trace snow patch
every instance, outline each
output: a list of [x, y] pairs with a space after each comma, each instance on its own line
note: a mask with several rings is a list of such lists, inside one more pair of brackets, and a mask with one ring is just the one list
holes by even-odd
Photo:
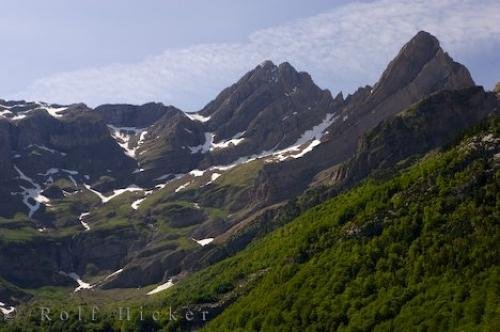
[[209, 238], [198, 240], [197, 240], [193, 238], [192, 238], [193, 240], [203, 247], [209, 244], [214, 241], [214, 238]]
[[31, 144], [26, 148], [31, 148], [35, 147], [41, 150], [43, 150], [53, 154], [59, 154], [62, 156], [66, 156], [67, 154], [63, 152], [58, 151], [54, 149], [49, 148], [45, 146], [36, 144]]
[[213, 143], [210, 149], [211, 150], [219, 149], [223, 149], [227, 148], [231, 146], [236, 146], [245, 140], [243, 139], [245, 138], [232, 138], [232, 139], [225, 141], [224, 141], [217, 143]]
[[205, 140], [204, 144], [199, 145], [194, 147], [189, 147], [190, 151], [191, 149], [191, 154], [201, 153], [205, 153], [211, 150], [211, 148], [213, 145], [215, 134], [211, 133], [205, 133]]
[[139, 199], [135, 201], [131, 204], [131, 207], [136, 210], [138, 210], [138, 209], [140, 205], [145, 199], [146, 198], [141, 198], [143, 199]]
[[[294, 158], [296, 159], [301, 157], [313, 150], [313, 148], [321, 143], [321, 139], [325, 131], [329, 126], [335, 122], [337, 118], [332, 114], [327, 114], [324, 120], [319, 124], [315, 126], [311, 129], [304, 132], [300, 138], [291, 146], [282, 150], [277, 151], [272, 153], [271, 156], [279, 161], [282, 161], [288, 158]], [[304, 147], [307, 142], [309, 144]]]
[[[115, 140], [125, 152], [129, 156], [135, 159], [137, 155], [137, 151], [144, 142], [148, 131], [142, 128], [130, 127], [118, 127], [107, 124], [108, 128], [110, 128], [112, 136]], [[130, 147], [131, 139], [139, 134], [139, 138], [135, 147]]]
[[67, 109], [67, 107], [53, 107], [48, 106], [40, 108], [46, 110], [52, 117], [59, 118], [63, 116], [63, 115], [59, 113]]
[[184, 184], [179, 186], [175, 191], [176, 193], [181, 191], [188, 187], [191, 183], [191, 181], [188, 182]]
[[210, 120], [210, 116], [206, 117], [198, 113], [193, 113], [185, 112], [184, 114], [190, 119], [194, 121], [202, 122], [206, 122]]
[[19, 179], [29, 182], [34, 188], [28, 188], [21, 186], [19, 187], [24, 191], [20, 193], [10, 193], [13, 195], [21, 194], [23, 197], [23, 203], [28, 207], [29, 211], [28, 217], [31, 219], [33, 215], [39, 208], [41, 203], [47, 203], [51, 201], [48, 198], [42, 195], [41, 194], [42, 190], [40, 186], [27, 176], [16, 166], [14, 166], [14, 170], [15, 169], [19, 175]]
[[69, 274], [62, 271], [59, 271], [60, 274], [64, 276], [66, 276], [76, 281], [78, 285], [78, 286], [74, 291], [75, 293], [83, 289], [91, 289], [95, 286], [81, 280], [80, 276], [73, 272], [69, 273]]
[[85, 231], [89, 231], [91, 229], [89, 225], [85, 222], [82, 220], [87, 216], [91, 214], [89, 212], [85, 212], [80, 215], [78, 220], [79, 220], [82, 225], [85, 229]]
[[15, 310], [16, 309], [12, 306], [7, 306], [4, 302], [0, 302], [0, 310], [3, 314], [5, 316], [10, 316]]
[[[273, 149], [260, 152], [260, 153], [248, 156], [241, 157], [232, 163], [231, 164], [212, 166], [206, 170], [216, 170], [225, 171], [233, 168], [239, 165], [253, 161], [262, 158], [270, 158], [270, 161], [282, 161], [288, 158], [299, 158], [311, 151], [315, 147], [321, 143], [321, 139], [326, 129], [336, 121], [337, 117], [332, 114], [327, 114], [324, 120], [319, 124], [303, 133], [299, 139], [290, 147], [280, 150]], [[307, 142], [309, 144], [304, 147]]]
[[173, 286], [174, 286], [173, 279], [169, 279], [166, 283], [163, 284], [158, 286], [154, 289], [151, 291], [146, 294], [148, 295], [153, 295], [163, 291]]
[[62, 169], [62, 171], [72, 175], [78, 175], [79, 173], [79, 172], [74, 170]]
[[193, 147], [189, 147], [191, 154], [201, 153], [205, 153], [211, 151], [219, 149], [225, 149], [231, 146], [236, 146], [245, 140], [241, 137], [246, 132], [241, 132], [234, 135], [231, 139], [224, 141], [219, 142], [214, 144], [215, 133], [205, 133], [205, 140], [203, 144]]
[[85, 188], [90, 191], [97, 195], [101, 200], [103, 204], [106, 203], [112, 199], [126, 192], [144, 191], [144, 189], [139, 187], [135, 185], [130, 185], [129, 187], [121, 189], [117, 189], [113, 191], [113, 194], [109, 196], [105, 196], [101, 193], [93, 189], [92, 189], [90, 185], [84, 184]]
[[11, 118], [11, 119], [15, 121], [16, 120], [21, 120], [25, 118], [26, 118], [26, 114], [16, 114], [15, 116]]
[[45, 183], [45, 184], [49, 184], [54, 182], [54, 180], [52, 176], [60, 172], [68, 173], [67, 174], [67, 175], [69, 179], [77, 189], [78, 185], [73, 175], [75, 175], [80, 174], [76, 171], [66, 169], [50, 168], [44, 173], [38, 173], [38, 175], [45, 176], [49, 176], [49, 177]]
[[57, 168], [52, 168], [48, 169], [45, 173], [38, 173], [38, 175], [46, 176], [53, 175], [59, 172], [60, 170]]
[[196, 169], [191, 171], [187, 174], [193, 175], [194, 177], [198, 177], [203, 176], [203, 175], [205, 171], [200, 170]]
[[120, 269], [110, 274], [103, 279], [106, 280], [107, 280], [123, 272], [124, 269], [122, 269], [124, 268]]
[[13, 113], [11, 111], [7, 110], [4, 110], [0, 111], [0, 116], [4, 116], [8, 114], [8, 115], [12, 115]]

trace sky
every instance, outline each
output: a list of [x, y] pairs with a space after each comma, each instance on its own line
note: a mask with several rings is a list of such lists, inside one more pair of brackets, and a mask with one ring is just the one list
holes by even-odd
[[355, 91], [357, 87], [375, 83], [388, 63], [405, 43], [420, 30], [425, 30], [435, 35], [441, 42], [442, 47], [457, 61], [467, 65], [476, 83], [491, 89], [500, 79], [500, 2], [496, 0], [473, 1], [469, 0], [385, 0], [355, 1], [311, 0], [134, 0], [0, 0], [0, 98], [34, 100], [65, 104], [84, 102], [93, 107], [105, 103], [128, 103], [139, 104], [154, 101], [176, 106], [187, 111], [198, 111], [221, 91], [263, 61], [269, 59], [278, 64], [288, 60], [297, 70], [309, 72], [320, 87], [330, 90], [334, 95], [341, 91], [346, 95]]

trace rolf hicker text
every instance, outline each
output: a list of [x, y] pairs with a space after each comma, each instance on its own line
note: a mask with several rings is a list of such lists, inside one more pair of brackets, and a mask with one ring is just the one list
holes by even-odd
[[87, 307], [79, 306], [73, 310], [54, 310], [48, 307], [41, 306], [39, 315], [41, 321], [48, 322], [57, 320], [64, 321], [71, 321], [75, 320], [84, 321], [99, 321], [105, 318], [111, 317], [120, 321], [140, 320], [143, 321], [152, 319], [154, 321], [180, 321], [193, 322], [191, 321], [206, 322], [209, 316], [209, 312], [205, 310], [192, 310], [188, 308], [180, 310], [175, 310], [171, 307], [168, 307], [163, 310], [149, 311], [146, 312], [142, 307], [135, 308], [129, 307], [119, 307], [111, 312], [102, 313], [98, 306]]

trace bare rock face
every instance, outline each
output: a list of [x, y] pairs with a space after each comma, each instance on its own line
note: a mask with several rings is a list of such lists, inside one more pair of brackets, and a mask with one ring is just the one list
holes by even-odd
[[296, 71], [290, 64], [285, 62], [276, 67], [271, 61], [266, 61], [242, 77], [237, 83], [226, 89], [213, 101], [208, 104], [200, 113], [210, 119], [206, 124], [206, 129], [214, 134], [214, 143], [230, 140], [233, 138], [244, 139], [238, 146], [212, 151], [209, 157], [204, 159], [204, 164], [228, 163], [242, 156], [246, 156], [268, 150], [284, 148], [294, 143], [301, 135], [305, 131], [320, 123], [327, 115], [339, 107], [343, 102], [341, 94], [334, 100], [328, 90], [322, 90], [314, 84], [309, 74]]
[[205, 132], [201, 123], [190, 119], [185, 113], [177, 109], [170, 111], [157, 121], [148, 130], [148, 134], [145, 142], [139, 151], [138, 161], [142, 168], [146, 169], [146, 175], [151, 178], [155, 178], [169, 173], [174, 174], [185, 173], [195, 168], [201, 157], [193, 154], [191, 148], [205, 144]]
[[278, 201], [295, 194], [302, 192], [314, 175], [322, 170], [343, 162], [352, 157], [355, 153], [359, 142], [365, 133], [370, 131], [382, 121], [394, 115], [431, 94], [444, 90], [462, 89], [475, 86], [468, 71], [463, 65], [457, 63], [442, 50], [437, 39], [427, 32], [420, 32], [407, 43], [390, 63], [374, 87], [367, 86], [360, 88], [352, 95], [347, 96], [341, 109], [337, 114], [338, 118], [328, 129], [328, 134], [323, 139], [323, 143], [303, 158], [291, 160], [276, 164], [266, 164], [260, 175], [260, 187], [266, 188], [266, 194], [260, 194], [271, 202]]
[[148, 103], [140, 106], [124, 104], [108, 104], [99, 106], [93, 110], [102, 117], [105, 123], [120, 127], [131, 127], [144, 128], [150, 126], [168, 113], [175, 113], [174, 107], [165, 106], [160, 103]]
[[355, 156], [343, 164], [334, 166], [320, 173], [315, 177], [317, 184], [326, 184], [336, 186], [352, 185], [369, 174], [377, 171], [382, 172], [391, 168], [398, 162], [411, 156], [421, 154], [450, 142], [457, 138], [465, 129], [477, 123], [494, 111], [497, 106], [497, 101], [493, 93], [485, 92], [481, 86], [458, 90], [448, 90], [439, 92], [425, 99], [414, 106], [384, 121], [362, 137]]
[[494, 91], [496, 93], [497, 97], [499, 97], [500, 99], [500, 82], [496, 84]]
[[[223, 91], [197, 114], [185, 114], [181, 111], [173, 108], [152, 124], [148, 129], [145, 142], [139, 151], [138, 162], [145, 171], [141, 174], [151, 179], [170, 173], [175, 174], [188, 172], [194, 168], [205, 169], [215, 165], [227, 165], [241, 158], [261, 153], [265, 151], [287, 147], [296, 142], [305, 131], [322, 122], [328, 114], [339, 109], [344, 103], [342, 93], [334, 99], [328, 90], [322, 90], [314, 84], [309, 74], [297, 72], [289, 63], [283, 63], [278, 66], [267, 60], [245, 75], [236, 83]], [[121, 125], [138, 123], [136, 122], [124, 122], [122, 113], [140, 112], [128, 106], [98, 107], [95, 111], [107, 113], [103, 118]], [[146, 110], [143, 104], [141, 112]]]
[[[121, 182], [129, 181], [130, 175], [136, 166], [136, 161], [125, 155], [122, 149], [111, 136], [108, 128], [104, 121], [83, 104], [77, 104], [64, 107], [42, 103], [28, 103], [21, 101], [8, 102], [2, 101], [0, 105], [3, 109], [0, 119], [0, 216], [11, 218], [18, 212], [25, 212], [27, 208], [19, 193], [21, 186], [26, 187], [26, 182], [35, 181], [29, 188], [40, 185], [42, 192], [55, 179], [51, 176], [57, 173], [61, 177], [61, 170], [65, 169], [66, 178], [71, 174], [71, 180], [79, 183], [95, 181], [102, 176], [107, 176], [111, 173], [116, 186], [121, 187]], [[44, 214], [44, 207], [39, 207], [36, 212]]]
[[128, 175], [135, 166], [135, 162], [125, 155], [122, 150], [111, 136], [108, 128], [101, 118], [85, 107], [77, 106], [76, 108], [68, 110], [64, 117], [56, 118], [43, 111], [32, 111], [24, 118], [14, 123], [17, 134], [15, 150], [23, 155], [29, 154], [32, 149], [37, 148], [42, 149], [42, 153], [35, 165], [26, 165], [31, 169], [44, 173], [50, 168], [56, 167], [77, 170], [84, 174], [99, 176], [105, 173], [108, 169], [118, 174], [127, 171]]
[[344, 116], [348, 116], [347, 122], [360, 122], [360, 117], [364, 117], [363, 121], [369, 126], [372, 127], [385, 117], [396, 113], [432, 93], [442, 90], [461, 89], [474, 86], [474, 83], [466, 67], [456, 62], [441, 48], [437, 39], [429, 33], [421, 31], [406, 44], [395, 58], [391, 61], [379, 80], [368, 94], [366, 88], [362, 90], [364, 99], [356, 95], [343, 111]]
[[394, 60], [392, 60], [373, 89], [371, 98], [374, 103], [380, 102], [391, 95], [396, 94], [400, 91], [401, 97], [418, 98], [423, 94], [427, 94], [439, 89], [458, 89], [472, 86], [474, 83], [467, 69], [462, 65], [457, 63], [440, 47], [439, 42], [435, 37], [425, 31], [419, 31], [401, 50]]
[[0, 119], [0, 180], [12, 176], [12, 164], [11, 160], [12, 156], [12, 149], [13, 145], [12, 138], [12, 134], [13, 128], [10, 122], [5, 119]]

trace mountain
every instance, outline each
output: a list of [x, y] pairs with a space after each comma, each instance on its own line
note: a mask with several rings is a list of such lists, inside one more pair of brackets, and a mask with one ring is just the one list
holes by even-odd
[[444, 145], [454, 140], [459, 134], [480, 121], [497, 108], [497, 100], [493, 94], [485, 92], [481, 87], [473, 87], [468, 89], [438, 92], [391, 118], [381, 123], [361, 139], [354, 157], [346, 162], [323, 171], [317, 175], [317, 185], [327, 183], [332, 186], [339, 186], [354, 183], [376, 171], [382, 172], [409, 157], [421, 154]]
[[[472, 87], [474, 83], [465, 67], [453, 61], [440, 47], [436, 38], [425, 32], [420, 32], [407, 43], [389, 65], [373, 88], [369, 86], [358, 89], [354, 94], [347, 97], [341, 110], [336, 115], [336, 120], [326, 129], [327, 135], [322, 138], [323, 144], [319, 145], [309, 154], [308, 158], [292, 159], [282, 163], [266, 165], [262, 175], [262, 180], [268, 188], [268, 200], [273, 201], [284, 199], [283, 193], [293, 189], [296, 193], [302, 192], [309, 184], [315, 174], [324, 169], [347, 160], [354, 155], [359, 141], [365, 133], [372, 129], [383, 120], [399, 112], [432, 93], [442, 90]], [[273, 182], [267, 179], [278, 179]]]
[[[189, 113], [158, 103], [139, 105], [103, 105], [92, 109], [82, 104], [54, 105], [38, 102], [0, 100], [0, 302], [7, 308], [24, 309], [23, 303], [53, 302], [46, 297], [46, 289], [60, 289], [56, 299], [62, 303], [96, 299], [107, 304], [122, 299], [152, 304], [156, 297], [147, 295], [157, 285], [182, 289], [199, 278], [195, 271], [220, 271], [215, 268], [236, 260], [242, 250], [264, 252], [279, 247], [258, 244], [267, 241], [277, 242], [274, 230], [284, 231], [290, 222], [315, 206], [355, 188], [368, 177], [387, 179], [425, 155], [451, 145], [466, 131], [489, 118], [498, 116], [499, 105], [498, 92], [489, 92], [475, 85], [467, 69], [444, 52], [434, 36], [420, 31], [396, 55], [375, 85], [362, 87], [348, 97], [320, 89], [307, 73], [297, 71], [288, 63], [276, 65], [269, 61], [263, 62], [217, 96], [199, 112]], [[223, 310], [236, 295], [219, 285], [228, 299], [222, 305], [212, 289], [193, 291], [186, 298]], [[251, 285], [267, 273], [260, 270], [245, 275], [251, 278], [241, 282]], [[352, 219], [361, 211], [354, 207], [341, 218]], [[366, 204], [378, 204], [373, 197], [364, 196]], [[284, 253], [278, 261], [294, 257]], [[335, 242], [337, 237], [321, 228]], [[288, 236], [283, 241], [294, 243]]]

